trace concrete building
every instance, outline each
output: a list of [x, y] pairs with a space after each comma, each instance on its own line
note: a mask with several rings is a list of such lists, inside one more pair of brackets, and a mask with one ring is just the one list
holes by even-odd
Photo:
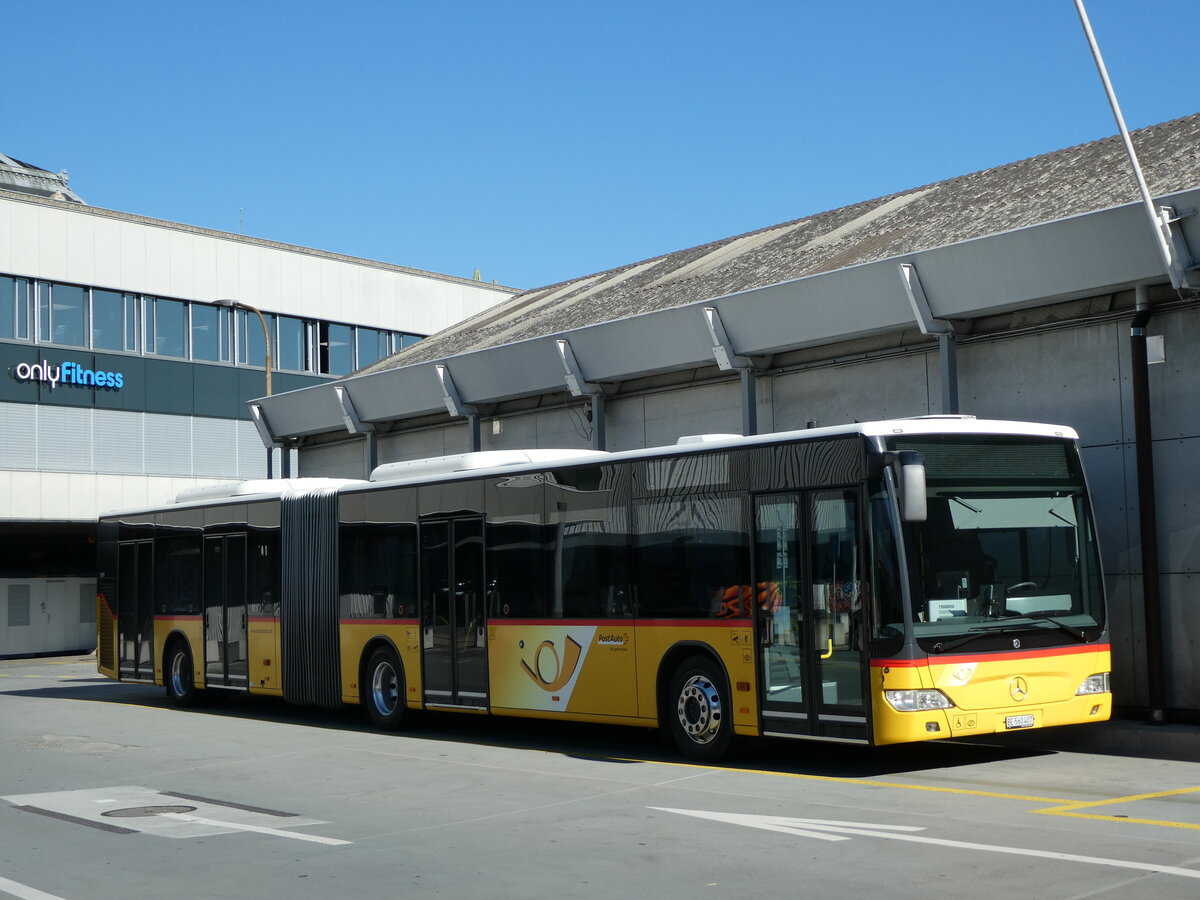
[[[95, 643], [95, 520], [101, 511], [168, 501], [184, 487], [267, 475], [268, 455], [245, 401], [265, 393], [265, 331], [269, 332], [274, 391], [285, 391], [328, 382], [391, 354], [509, 297], [514, 291], [500, 286], [88, 206], [69, 187], [66, 178], [0, 154], [0, 436], [0, 656], [88, 648]], [[290, 466], [292, 450], [272, 450], [276, 474]], [[263, 311], [262, 321], [251, 309], [217, 305], [228, 299]]]
[[521, 294], [340, 381], [259, 401], [278, 439], [297, 443], [302, 474], [365, 477], [372, 464], [481, 449], [595, 447], [616, 450], [669, 444], [685, 433], [778, 431], [851, 421], [954, 412], [1073, 425], [1080, 432], [1098, 511], [1110, 599], [1117, 704], [1125, 710], [1200, 719], [1200, 607], [1193, 601], [1200, 570], [1200, 481], [1193, 470], [1200, 446], [1200, 309], [1196, 306], [1200, 234], [1200, 115], [1136, 131], [1133, 136], [1151, 191], [1168, 213], [1163, 230], [1176, 269], [1173, 286], [1119, 138], [1106, 139], [880, 198]]

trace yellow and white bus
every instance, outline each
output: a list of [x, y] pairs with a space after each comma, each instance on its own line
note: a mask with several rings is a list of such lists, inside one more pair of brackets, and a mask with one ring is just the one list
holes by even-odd
[[1110, 652], [1096, 536], [1074, 430], [1060, 426], [931, 416], [756, 436], [707, 435], [640, 451], [492, 451], [381, 465], [368, 482], [307, 479], [245, 482], [183, 493], [173, 505], [102, 516], [99, 535], [98, 663], [101, 673], [118, 680], [162, 684], [173, 703], [189, 705], [204, 691], [243, 691], [328, 707], [361, 704], [379, 728], [397, 728], [422, 709], [662, 727], [692, 760], [717, 760], [735, 735], [830, 739], [881, 745], [1105, 720], [1111, 715]]

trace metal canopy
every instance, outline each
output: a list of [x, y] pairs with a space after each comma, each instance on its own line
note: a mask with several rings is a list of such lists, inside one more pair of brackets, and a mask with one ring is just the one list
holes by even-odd
[[[568, 339], [578, 365], [590, 383], [601, 385], [714, 365], [713, 339], [702, 310], [716, 307], [734, 353], [744, 357], [760, 357], [916, 327], [913, 310], [896, 264], [915, 264], [932, 316], [942, 320], [970, 319], [1126, 289], [1142, 283], [1167, 281], [1162, 261], [1140, 204], [1129, 204], [715, 298], [577, 329], [257, 399], [276, 437], [299, 437], [345, 430], [345, 414], [332, 385], [343, 386], [363, 422], [401, 421], [446, 412], [446, 401], [435, 366], [447, 366], [464, 403], [479, 407], [508, 400], [566, 391], [558, 339]], [[1200, 187], [1159, 198], [1182, 217], [1178, 224], [1189, 247], [1200, 247]]]

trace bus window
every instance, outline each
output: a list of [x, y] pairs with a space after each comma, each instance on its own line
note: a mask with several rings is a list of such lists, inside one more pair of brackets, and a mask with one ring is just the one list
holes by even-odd
[[750, 554], [744, 514], [744, 499], [739, 495], [699, 495], [685, 498], [642, 500], [635, 504], [638, 538], [638, 574], [637, 591], [638, 615], [645, 617], [711, 618], [721, 616], [728, 591], [749, 584]]
[[340, 549], [341, 559], [340, 576], [341, 617], [352, 619], [390, 619], [416, 615], [411, 605], [416, 595], [416, 553], [417, 535], [415, 525], [367, 523], [341, 526]]
[[162, 538], [156, 542], [156, 613], [170, 615], [198, 615], [201, 610], [199, 590], [201, 583], [201, 535], [193, 535]]

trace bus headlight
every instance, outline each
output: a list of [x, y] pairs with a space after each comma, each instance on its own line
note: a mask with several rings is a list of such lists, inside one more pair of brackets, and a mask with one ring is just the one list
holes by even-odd
[[887, 702], [896, 710], [902, 712], [910, 712], [937, 709], [947, 709], [955, 706], [948, 697], [939, 690], [888, 690], [884, 692]]
[[1110, 692], [1110, 673], [1106, 672], [1088, 676], [1082, 683], [1076, 693], [1077, 696]]

